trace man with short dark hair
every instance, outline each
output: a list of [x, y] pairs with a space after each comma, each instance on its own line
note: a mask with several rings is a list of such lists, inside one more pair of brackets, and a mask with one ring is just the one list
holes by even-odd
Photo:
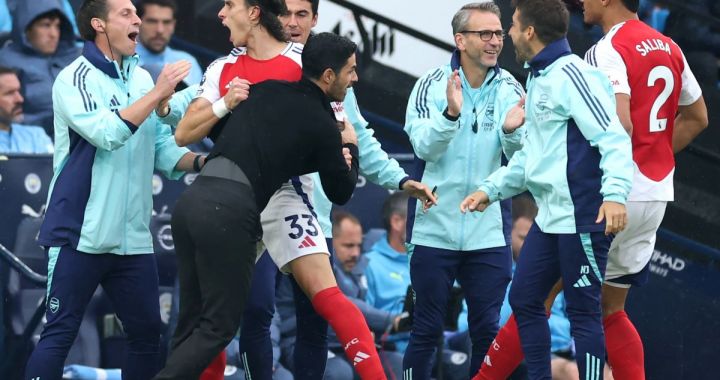
[[191, 63], [191, 71], [184, 81], [188, 85], [199, 84], [202, 78], [202, 70], [196, 59], [190, 54], [184, 51], [172, 49], [169, 45], [170, 41], [175, 31], [177, 8], [175, 0], [142, 0], [137, 3], [138, 15], [142, 21], [138, 38], [137, 52], [140, 59], [140, 65], [152, 72], [159, 72], [165, 64], [185, 60]]
[[[309, 42], [302, 55], [303, 77], [300, 82], [264, 81], [251, 87], [251, 96], [237, 105], [226, 124], [216, 124], [210, 133], [216, 140], [207, 165], [199, 177], [180, 199], [173, 215], [173, 227], [180, 277], [180, 317], [173, 341], [174, 350], [157, 379], [195, 378], [234, 335], [240, 323], [247, 298], [256, 254], [256, 243], [261, 237], [260, 215], [280, 188], [292, 177], [318, 170], [325, 189], [334, 201], [344, 203], [349, 200], [357, 180], [357, 140], [351, 127], [339, 134], [329, 102], [343, 100], [348, 87], [357, 80], [354, 42], [330, 33], [322, 33]], [[384, 379], [378, 355], [361, 313], [338, 289], [334, 277], [327, 279], [325, 272], [333, 273], [326, 255], [317, 253], [294, 258], [289, 265], [310, 265], [309, 272], [293, 271], [301, 283], [310, 285], [305, 289], [317, 312], [333, 326], [346, 353], [363, 379]], [[297, 238], [297, 243], [310, 245], [319, 232], [312, 221], [310, 205], [306, 205], [305, 211], [288, 216], [286, 231]], [[227, 2], [220, 15], [234, 11]], [[239, 289], [239, 294], [226, 292], [233, 284]]]
[[563, 278], [563, 289], [577, 354], [578, 369], [586, 380], [601, 380], [605, 357], [600, 296], [609, 249], [613, 235], [624, 229], [626, 224], [625, 204], [632, 184], [633, 163], [630, 139], [614, 111], [614, 98], [607, 76], [572, 53], [566, 37], [569, 15], [563, 0], [517, 0], [510, 33], [518, 62], [525, 62], [531, 71], [527, 81], [526, 120], [528, 139], [526, 145], [504, 166], [485, 179], [476, 192], [468, 196], [460, 205], [462, 211], [484, 211], [489, 204], [529, 190], [538, 205], [538, 214], [523, 245], [509, 297], [518, 328], [530, 380], [551, 379], [550, 334], [544, 302], [559, 276]]
[[10, 43], [0, 50], [0, 65], [12, 68], [16, 71], [22, 84], [22, 94], [26, 101], [24, 109], [26, 123], [43, 127], [49, 136], [54, 136], [53, 123], [53, 105], [50, 95], [53, 83], [60, 72], [64, 68], [80, 55], [80, 49], [74, 45], [74, 37], [72, 25], [59, 0], [39, 0], [37, 1], [20, 1], [14, 14], [14, 25]]
[[[399, 320], [399, 311], [391, 311], [376, 307], [368, 302], [369, 284], [366, 274], [369, 263], [369, 257], [362, 253], [363, 232], [360, 220], [351, 213], [344, 211], [338, 211], [333, 214], [332, 233], [333, 259], [333, 269], [340, 289], [361, 311], [368, 325], [377, 337], [383, 336], [383, 333], [396, 331]], [[402, 354], [395, 350], [390, 350], [386, 348], [383, 354], [383, 367], [389, 378], [400, 378], [402, 374]], [[339, 353], [337, 339], [331, 339], [331, 351]], [[404, 198], [403, 210], [407, 201], [408, 195], [398, 191], [395, 195]]]
[[[406, 190], [423, 199], [430, 197], [430, 190], [424, 185], [411, 180], [395, 159], [389, 159], [361, 114], [352, 87], [348, 88], [344, 102], [333, 102], [336, 119], [341, 124], [346, 119], [358, 135], [360, 154], [360, 171], [369, 181], [379, 184], [388, 189], [399, 189]], [[270, 348], [269, 328], [274, 306], [275, 281], [278, 269], [261, 256], [258, 262], [253, 279], [253, 291], [246, 311], [240, 338], [242, 355], [246, 359], [254, 377], [270, 372], [271, 366], [270, 355], [264, 354]], [[294, 276], [291, 280], [298, 322], [303, 328], [299, 330], [294, 352], [294, 371], [310, 380], [322, 378], [328, 353], [327, 322], [318, 314]], [[294, 239], [286, 233], [277, 234], [270, 223], [286, 225], [286, 218], [295, 213], [286, 202], [283, 212], [272, 212], [272, 205], [263, 214], [265, 229], [265, 237], [272, 241], [268, 246], [269, 255], [293, 257], [300, 252], [311, 250], [323, 252], [320, 247], [326, 245], [319, 236], [331, 236], [330, 215], [332, 204], [327, 198], [317, 175], [312, 175], [307, 182], [303, 176], [299, 182], [302, 186], [292, 191], [307, 193], [307, 199], [313, 208], [313, 214], [321, 232], [313, 238], [318, 247], [294, 243]], [[317, 20], [318, 0], [286, 0], [287, 12], [279, 17], [294, 46], [293, 51], [306, 43]], [[331, 245], [328, 238], [327, 246]]]
[[[707, 126], [707, 112], [700, 88], [681, 50], [670, 40], [639, 20], [636, 12], [639, 6], [639, 0], [585, 0], [584, 5], [584, 18], [587, 23], [602, 26], [606, 36], [585, 54], [585, 60], [607, 74], [615, 94], [616, 112], [626, 130], [633, 138], [635, 169], [632, 189], [628, 199], [628, 228], [617, 235], [610, 246], [605, 281], [602, 287], [603, 322], [607, 354], [614, 376], [620, 379], [645, 379], [643, 344], [637, 331], [624, 310], [626, 299], [630, 286], [642, 286], [648, 279], [647, 266], [654, 250], [656, 231], [662, 220], [667, 202], [673, 200], [674, 152], [680, 151]], [[496, 341], [501, 349], [488, 352], [488, 361], [495, 363], [492, 367], [484, 365], [479, 375], [481, 379], [503, 380], [522, 359], [522, 355], [515, 325], [508, 324], [499, 332]], [[661, 41], [664, 48], [655, 50], [639, 49], [648, 40]], [[652, 115], [653, 106], [667, 87], [670, 95]], [[545, 305], [550, 304], [561, 287], [555, 286]], [[672, 87], [665, 80], [660, 81], [662, 76], [672, 79]], [[652, 75], [654, 85], [647, 85]]]
[[79, 28], [85, 43], [82, 55], [61, 71], [53, 86], [52, 96], [56, 137], [53, 178], [50, 187], [47, 210], [38, 238], [39, 244], [47, 248], [49, 260], [48, 271], [46, 325], [26, 367], [25, 379], [57, 380], [61, 378], [64, 362], [76, 335], [89, 300], [100, 284], [111, 301], [127, 335], [128, 347], [122, 370], [123, 376], [129, 379], [148, 380], [158, 370], [160, 326], [158, 276], [149, 224], [152, 211], [152, 181], [154, 168], [173, 179], [178, 179], [185, 172], [199, 169], [203, 161], [201, 157], [177, 146], [170, 129], [155, 113], [155, 109], [173, 94], [175, 87], [189, 72], [190, 64], [183, 61], [165, 66], [154, 86], [149, 74], [138, 66], [135, 48], [140, 21], [130, 0], [85, 0], [78, 13]]
[[333, 252], [335, 256], [335, 260], [333, 260], [333, 266], [343, 272], [351, 273], [358, 263], [362, 252], [362, 248], [363, 232], [361, 223], [355, 216], [347, 212], [336, 212], [333, 218], [332, 234], [333, 242]]
[[0, 154], [5, 153], [53, 153], [53, 145], [52, 141], [42, 128], [35, 126], [31, 126], [19, 124], [24, 118], [22, 106], [24, 99], [20, 92], [21, 86], [16, 74], [12, 69], [0, 66]]

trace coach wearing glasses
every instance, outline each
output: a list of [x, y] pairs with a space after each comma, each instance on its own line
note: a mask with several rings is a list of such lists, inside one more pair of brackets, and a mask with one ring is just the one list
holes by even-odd
[[500, 10], [494, 2], [465, 4], [453, 17], [452, 24], [456, 49], [449, 64], [431, 70], [416, 83], [408, 103], [405, 128], [416, 155], [415, 179], [436, 187], [440, 203], [426, 213], [422, 213], [422, 205], [413, 199], [409, 202], [407, 236], [411, 281], [416, 294], [412, 333], [403, 363], [405, 379], [429, 379], [435, 348], [442, 334], [450, 289], [457, 280], [463, 288], [469, 311], [468, 320], [473, 349], [469, 378], [476, 373], [498, 329], [499, 312], [511, 274], [510, 230], [511, 226], [510, 202], [495, 203], [482, 214], [462, 214], [458, 206], [467, 192], [477, 188], [486, 177], [497, 169], [522, 147], [524, 132], [523, 89], [517, 81], [497, 64], [505, 36], [500, 21]]

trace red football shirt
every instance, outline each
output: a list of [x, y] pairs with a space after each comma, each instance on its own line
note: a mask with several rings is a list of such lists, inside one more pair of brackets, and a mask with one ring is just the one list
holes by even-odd
[[235, 48], [228, 56], [217, 59], [207, 68], [196, 97], [201, 97], [213, 102], [224, 96], [227, 92], [229, 83], [236, 77], [247, 80], [254, 84], [267, 80], [276, 80], [299, 81], [302, 75], [301, 58], [303, 44], [289, 43], [282, 53], [268, 60], [257, 60], [247, 55], [245, 48]]
[[679, 105], [688, 105], [694, 103], [701, 95], [700, 87], [690, 69], [681, 50], [673, 41], [639, 20], [631, 20], [616, 25], [595, 45], [585, 54], [585, 60], [607, 74], [616, 94], [626, 94], [630, 96], [630, 111], [633, 128], [632, 136], [633, 156], [636, 166], [633, 186], [629, 199], [636, 201], [673, 201], [673, 185], [672, 181], [675, 165], [672, 143], [674, 121]]

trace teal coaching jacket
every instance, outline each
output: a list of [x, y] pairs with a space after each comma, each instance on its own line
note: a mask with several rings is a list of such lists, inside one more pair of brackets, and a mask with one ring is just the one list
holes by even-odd
[[53, 162], [54, 174], [50, 188], [47, 211], [38, 239], [41, 246], [68, 246], [85, 253], [141, 254], [154, 252], [149, 226], [152, 210], [152, 176], [155, 168], [174, 180], [184, 174], [174, 168], [188, 149], [177, 147], [170, 128], [159, 120], [154, 112], [138, 127], [122, 119], [119, 113], [151, 90], [154, 85], [150, 75], [138, 66], [137, 55], [124, 58], [122, 71], [116, 62], [108, 60], [93, 42], [86, 42], [82, 55], [61, 71], [53, 86], [54, 123], [56, 148]]
[[624, 204], [631, 188], [633, 172], [631, 140], [616, 115], [616, 105], [613, 91], [606, 75], [571, 53], [567, 39], [562, 39], [547, 45], [527, 66], [532, 70], [527, 82], [526, 115], [527, 141], [523, 149], [512, 158], [507, 166], [499, 170], [482, 183], [479, 189], [487, 193], [492, 201], [506, 199], [526, 190], [530, 191], [538, 205], [536, 223], [544, 233], [583, 233], [604, 231], [605, 223], [595, 224], [599, 208], [604, 200]]
[[[427, 73], [417, 81], [407, 105], [405, 130], [408, 134], [416, 156], [414, 179], [423, 182], [431, 188], [437, 186], [438, 205], [423, 213], [421, 204], [412, 198], [409, 203], [407, 231], [407, 241], [413, 244], [449, 250], [465, 251], [504, 246], [508, 244], [511, 225], [510, 202], [491, 205], [485, 213], [462, 214], [459, 209], [460, 202], [479, 186], [483, 180], [522, 147], [525, 131], [524, 126], [507, 135], [502, 128], [507, 113], [524, 95], [521, 85], [506, 71], [497, 66], [488, 70], [484, 83], [477, 89], [471, 88], [459, 64], [459, 53], [455, 52], [450, 63]], [[462, 81], [463, 103], [460, 118], [456, 121], [451, 121], [442, 114], [447, 107], [446, 90], [448, 78], [454, 69], [459, 69]]]

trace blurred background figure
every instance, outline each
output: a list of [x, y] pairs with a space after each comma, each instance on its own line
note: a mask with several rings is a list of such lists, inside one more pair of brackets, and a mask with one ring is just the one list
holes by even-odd
[[0, 66], [0, 153], [33, 153], [48, 154], [53, 152], [53, 144], [50, 138], [41, 127], [18, 124], [23, 120], [23, 105], [24, 99], [20, 92], [21, 84], [15, 72], [11, 69]]
[[199, 84], [202, 78], [202, 69], [195, 57], [184, 51], [172, 49], [169, 45], [170, 41], [174, 34], [176, 22], [177, 4], [174, 0], [142, 0], [137, 2], [137, 12], [142, 21], [138, 38], [137, 53], [140, 59], [140, 65], [146, 68], [151, 74], [155, 72], [159, 73], [164, 65], [182, 60], [189, 60], [192, 65], [190, 73], [183, 82], [187, 86]]
[[52, 100], [50, 96], [53, 83], [60, 71], [80, 55], [80, 49], [74, 44], [75, 36], [70, 18], [64, 5], [60, 0], [37, 0], [35, 1], [19, 1], [14, 11], [13, 24], [10, 42], [0, 50], [0, 65], [10, 67], [16, 71], [22, 84], [21, 92], [26, 101], [24, 109], [25, 113], [24, 123], [43, 127], [49, 136], [54, 136]]

